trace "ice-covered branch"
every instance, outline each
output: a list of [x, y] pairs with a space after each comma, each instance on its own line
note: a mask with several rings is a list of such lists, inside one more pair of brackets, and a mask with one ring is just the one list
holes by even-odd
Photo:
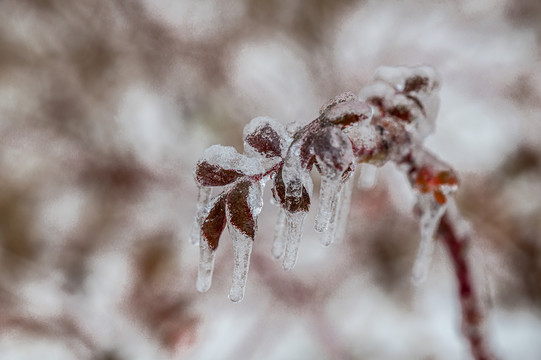
[[[435, 237], [443, 239], [454, 263], [459, 284], [465, 335], [469, 340], [476, 360], [493, 359], [484, 345], [480, 324], [481, 314], [479, 304], [475, 296], [466, 254], [468, 240], [457, 229], [459, 221], [452, 197], [458, 186], [458, 177], [452, 168], [424, 147], [423, 140], [434, 131], [439, 102], [438, 92], [441, 82], [435, 70], [427, 66], [415, 67], [383, 67], [377, 70], [371, 83], [364, 87], [358, 97], [349, 91], [337, 96], [322, 107], [318, 118], [303, 126], [291, 126], [296, 130], [290, 135], [283, 125], [268, 117], [255, 118], [244, 129], [244, 154], [239, 154], [234, 148], [218, 145], [208, 148], [195, 168], [195, 179], [200, 189], [192, 239], [193, 243], [200, 243], [200, 262], [197, 286], [200, 291], [207, 291], [211, 283], [214, 259], [220, 236], [226, 224], [231, 235], [234, 249], [234, 267], [232, 288], [229, 296], [232, 301], [241, 301], [244, 295], [253, 243], [256, 236], [257, 219], [263, 205], [263, 187], [267, 181], [272, 180], [273, 202], [280, 207], [272, 248], [272, 257], [283, 261], [282, 265], [285, 270], [292, 270], [296, 263], [305, 220], [311, 206], [313, 185], [310, 173], [314, 166], [321, 175], [321, 183], [315, 228], [321, 234], [321, 243], [326, 246], [343, 236], [351, 198], [353, 175], [357, 166], [361, 167], [361, 184], [366, 187], [372, 186], [377, 168], [389, 162], [395, 164], [406, 176], [418, 200], [416, 208], [420, 213], [420, 243], [412, 277], [414, 284], [420, 284], [428, 273]], [[222, 189], [213, 198], [210, 189], [214, 187]]]

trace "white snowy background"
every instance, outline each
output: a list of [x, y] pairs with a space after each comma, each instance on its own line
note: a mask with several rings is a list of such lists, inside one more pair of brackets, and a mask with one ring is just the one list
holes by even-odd
[[235, 305], [227, 299], [232, 273], [232, 248], [226, 231], [220, 241], [212, 289], [203, 295], [195, 290], [199, 250], [187, 242], [197, 201], [192, 169], [205, 148], [215, 143], [242, 148], [242, 128], [255, 116], [268, 115], [283, 123], [312, 121], [323, 103], [344, 90], [358, 92], [378, 66], [430, 64], [438, 69], [443, 79], [437, 130], [426, 145], [458, 170], [462, 183], [456, 199], [475, 232], [472, 249], [478, 285], [487, 312], [486, 337], [502, 360], [537, 360], [541, 358], [541, 25], [541, 4], [538, 0], [388, 1], [145, 0], [121, 1], [7, 0], [0, 2], [0, 360], [53, 359], [123, 360], [128, 359], [281, 359], [457, 360], [471, 356], [460, 330], [460, 312], [453, 274], [445, 249], [438, 247], [426, 283], [414, 289], [409, 278], [419, 236], [412, 210], [413, 196], [404, 179], [391, 167], [380, 169], [374, 190], [355, 190], [346, 239], [323, 249], [313, 228], [315, 206], [308, 218], [296, 268], [287, 274], [269, 255], [277, 209], [270, 204], [267, 188], [244, 301]]

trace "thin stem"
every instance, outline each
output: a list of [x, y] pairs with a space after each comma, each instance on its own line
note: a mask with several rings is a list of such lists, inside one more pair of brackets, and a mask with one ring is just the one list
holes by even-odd
[[456, 278], [458, 282], [458, 288], [462, 317], [462, 330], [464, 335], [468, 340], [470, 344], [472, 354], [475, 360], [495, 360], [498, 358], [491, 352], [484, 336], [483, 323], [484, 318], [480, 301], [474, 287], [471, 269], [467, 254], [470, 241], [469, 235], [458, 236], [458, 231], [451, 217], [446, 212], [441, 221], [437, 233], [446, 246], [448, 252], [452, 261]]

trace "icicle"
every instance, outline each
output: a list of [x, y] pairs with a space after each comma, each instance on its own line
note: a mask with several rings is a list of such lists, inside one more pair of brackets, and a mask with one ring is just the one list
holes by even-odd
[[434, 250], [434, 234], [444, 213], [446, 208], [445, 204], [441, 204], [434, 200], [433, 194], [420, 194], [418, 197], [418, 201], [422, 211], [422, 215], [420, 221], [420, 227], [421, 239], [418, 251], [413, 268], [412, 281], [415, 285], [421, 284], [426, 278]]
[[351, 177], [343, 186], [341, 193], [341, 203], [338, 209], [337, 217], [335, 221], [335, 230], [334, 241], [337, 242], [342, 240], [344, 236], [346, 230], [348, 217], [349, 215], [351, 200], [353, 189], [353, 177]]
[[286, 243], [286, 212], [281, 207], [276, 224], [275, 228], [274, 239], [272, 247], [272, 255], [274, 259], [278, 260], [282, 258], [284, 254]]
[[324, 246], [328, 246], [337, 240], [341, 240], [345, 232], [345, 228], [347, 224], [347, 219], [349, 212], [350, 201], [353, 188], [353, 177], [351, 177], [342, 184], [335, 198], [335, 203], [333, 206], [333, 210], [330, 222], [327, 230], [322, 234], [321, 243]]
[[375, 185], [377, 173], [377, 166], [367, 163], [360, 163], [360, 175], [358, 181], [358, 187], [362, 189], [371, 189]]
[[332, 213], [327, 230], [323, 232], [320, 239], [320, 243], [324, 246], [328, 246], [334, 242], [335, 236], [336, 226], [336, 222], [337, 216], [339, 211], [338, 210], [341, 205], [341, 194], [339, 193], [336, 197], [335, 202], [336, 200], [336, 205], [332, 207]]
[[285, 160], [282, 171], [282, 175], [285, 186], [285, 193], [286, 197], [300, 198], [302, 195], [303, 178], [306, 178], [306, 172], [303, 168], [300, 158], [300, 152], [301, 142], [297, 141], [292, 143]]
[[290, 270], [294, 267], [296, 263], [298, 250], [300, 245], [300, 241], [302, 236], [303, 225], [307, 212], [299, 212], [295, 213], [286, 213], [286, 245], [285, 254], [283, 262], [283, 266], [284, 270]]
[[323, 232], [320, 241], [323, 246], [328, 246], [334, 242], [336, 231], [336, 226], [337, 218], [339, 213], [343, 198], [342, 193], [343, 188], [344, 190], [344, 185], [341, 185], [339, 190], [335, 197], [334, 203], [332, 206], [332, 212], [331, 216], [327, 230]]
[[336, 204], [336, 196], [340, 188], [340, 177], [332, 178], [328, 176], [322, 176], [321, 181], [320, 195], [318, 207], [318, 210], [315, 221], [315, 227], [316, 231], [321, 232], [325, 232], [329, 225], [333, 212], [335, 212], [334, 207]]
[[204, 218], [208, 210], [207, 208], [209, 204], [211, 199], [212, 189], [211, 187], [199, 187], [199, 193], [198, 191], [196, 214], [192, 227], [190, 239], [190, 242], [195, 245], [199, 244], [200, 239], [201, 225]]
[[229, 225], [229, 231], [232, 239], [234, 252], [234, 264], [232, 285], [229, 296], [229, 299], [234, 302], [238, 302], [243, 299], [245, 292], [246, 284], [250, 261], [250, 256], [252, 251], [253, 239], [240, 232], [236, 227]]
[[197, 284], [196, 284], [198, 291], [203, 292], [208, 291], [211, 286], [212, 279], [214, 267], [215, 255], [215, 251], [212, 251], [208, 245], [207, 241], [200, 241], [200, 253], [198, 273]]

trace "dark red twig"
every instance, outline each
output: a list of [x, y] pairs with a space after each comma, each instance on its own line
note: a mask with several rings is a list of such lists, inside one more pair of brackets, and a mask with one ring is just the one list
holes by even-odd
[[469, 247], [471, 242], [469, 235], [465, 235], [459, 236], [452, 218], [446, 213], [440, 223], [438, 230], [438, 236], [444, 243], [452, 261], [458, 285], [458, 294], [460, 302], [462, 317], [462, 331], [464, 335], [468, 340], [471, 348], [471, 352], [475, 360], [497, 360], [497, 358], [490, 350], [484, 335], [483, 322], [484, 316], [478, 295], [475, 291], [475, 286], [473, 282], [472, 269], [468, 256]]

